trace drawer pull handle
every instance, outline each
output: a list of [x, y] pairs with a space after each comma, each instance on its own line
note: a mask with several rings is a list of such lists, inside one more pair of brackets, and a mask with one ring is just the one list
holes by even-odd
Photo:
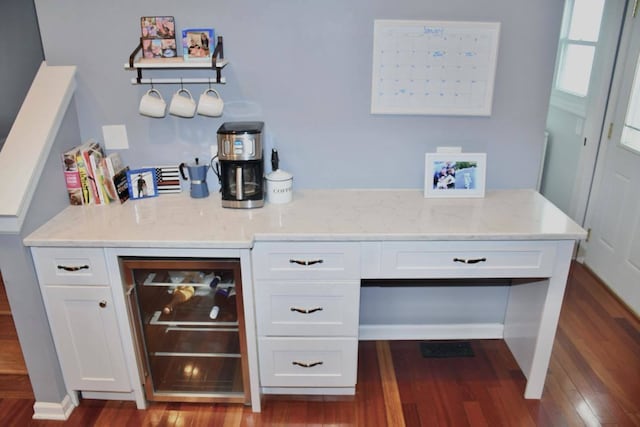
[[290, 311], [305, 314], [310, 314], [318, 311], [322, 311], [323, 309], [322, 307], [318, 307], [310, 309], [302, 309], [294, 307], [292, 307], [291, 306]]
[[105, 308], [107, 305], [107, 301], [103, 300], [99, 302], [99, 306], [102, 308]]
[[324, 362], [320, 361], [308, 363], [301, 362], [295, 361], [293, 361], [292, 364], [298, 366], [305, 368], [309, 368], [314, 367], [320, 365], [324, 364], [322, 363]]
[[56, 267], [61, 270], [70, 271], [68, 272], [73, 272], [85, 269], [89, 269], [90, 268], [89, 265], [84, 265], [72, 267], [69, 266], [59, 265]]
[[320, 264], [324, 262], [323, 261], [322, 259], [308, 261], [304, 260], [298, 260], [290, 259], [289, 262], [293, 264], [308, 266], [316, 264]]
[[453, 258], [453, 261], [467, 264], [474, 264], [487, 261], [487, 259], [483, 257], [484, 258], [469, 259]]

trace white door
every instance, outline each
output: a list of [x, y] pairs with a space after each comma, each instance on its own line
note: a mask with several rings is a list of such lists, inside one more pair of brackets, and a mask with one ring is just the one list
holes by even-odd
[[45, 292], [50, 324], [67, 387], [72, 390], [129, 392], [131, 388], [122, 350], [117, 324], [117, 320], [110, 293], [110, 288], [106, 286], [45, 286]]
[[640, 314], [640, 62], [640, 17], [636, 18], [633, 7], [629, 7], [625, 20], [622, 40], [606, 120], [606, 127], [601, 144], [598, 162], [595, 173], [594, 191], [587, 212], [586, 226], [592, 230], [589, 241], [583, 244], [585, 263], [617, 294], [636, 312]]

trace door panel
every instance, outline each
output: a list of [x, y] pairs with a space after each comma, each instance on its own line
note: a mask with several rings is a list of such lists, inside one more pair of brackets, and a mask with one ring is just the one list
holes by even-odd
[[[633, 8], [629, 8], [625, 21], [621, 45], [606, 120], [607, 124], [612, 123], [612, 135], [603, 135], [595, 177], [593, 194], [589, 206], [586, 224], [591, 230], [591, 239], [583, 245], [586, 264], [627, 304], [637, 313], [640, 313], [640, 235], [639, 229], [640, 207], [640, 152], [631, 145], [622, 143], [623, 134], [628, 139], [629, 129], [640, 124], [640, 120], [633, 121], [634, 111], [640, 109], [640, 86], [636, 80], [640, 80], [638, 69], [640, 53], [640, 18], [633, 18]], [[626, 120], [627, 119], [626, 131], [622, 131]]]

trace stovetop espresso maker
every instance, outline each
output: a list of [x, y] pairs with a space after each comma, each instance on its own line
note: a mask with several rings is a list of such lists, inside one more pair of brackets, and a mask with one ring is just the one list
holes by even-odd
[[[209, 196], [209, 190], [206, 181], [206, 177], [209, 166], [209, 164], [200, 164], [198, 158], [195, 158], [195, 164], [189, 164], [181, 163], [179, 166], [179, 170], [181, 175], [184, 180], [191, 179], [190, 191], [191, 197], [196, 198], [204, 198]], [[188, 179], [184, 172], [185, 166], [188, 169], [189, 175]]]
[[262, 134], [265, 123], [256, 121], [248, 122], [224, 122], [217, 131], [219, 175], [222, 197], [222, 206], [232, 208], [255, 208], [264, 206], [264, 187], [263, 176], [264, 172], [263, 159]]

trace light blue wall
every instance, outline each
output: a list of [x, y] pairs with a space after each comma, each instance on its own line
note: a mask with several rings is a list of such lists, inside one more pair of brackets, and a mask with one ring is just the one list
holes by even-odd
[[[102, 139], [102, 125], [126, 124], [131, 149], [122, 153], [125, 161], [133, 167], [155, 164], [177, 164], [197, 156], [207, 157], [219, 125], [227, 120], [264, 119], [268, 128], [267, 146], [278, 146], [282, 168], [293, 173], [296, 188], [391, 187], [423, 188], [424, 154], [442, 145], [458, 145], [468, 152], [488, 152], [487, 188], [535, 188], [563, 4], [558, 0], [523, 1], [411, 0], [324, 0], [239, 0], [234, 2], [189, 0], [179, 2], [164, 0], [89, 2], [81, 0], [36, 1], [46, 60], [51, 65], [78, 65], [78, 89], [76, 97], [82, 137]], [[370, 101], [373, 19], [418, 19], [472, 21], [499, 21], [502, 25], [492, 117], [379, 116], [370, 114]], [[225, 55], [231, 62], [223, 71], [228, 83], [219, 89], [228, 106], [222, 119], [181, 118], [148, 119], [136, 113], [140, 97], [149, 87], [129, 84], [134, 74], [122, 68], [139, 37], [139, 17], [153, 15], [174, 15], [177, 27], [214, 27], [224, 37]], [[159, 88], [167, 99], [179, 86], [165, 84]], [[191, 84], [188, 88], [199, 93], [206, 87]], [[190, 71], [187, 76], [201, 76], [199, 71]]]
[[61, 155], [69, 144], [76, 145], [81, 142], [76, 109], [72, 101], [64, 116], [50, 152], [43, 165], [43, 170], [20, 232], [15, 234], [0, 234], [0, 267], [29, 376], [36, 401], [42, 404], [60, 404], [65, 396], [66, 391], [48, 322], [35, 270], [29, 249], [21, 244], [24, 238], [67, 206], [68, 202], [61, 164]]

